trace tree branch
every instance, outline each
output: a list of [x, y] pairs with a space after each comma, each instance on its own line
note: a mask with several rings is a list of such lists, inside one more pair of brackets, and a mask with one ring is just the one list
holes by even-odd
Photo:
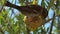
[[51, 25], [49, 34], [53, 34], [50, 32], [52, 32], [53, 24], [55, 16], [55, 13], [54, 13]]

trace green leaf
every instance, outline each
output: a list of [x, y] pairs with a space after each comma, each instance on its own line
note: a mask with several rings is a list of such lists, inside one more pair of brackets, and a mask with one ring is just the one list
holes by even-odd
[[41, 6], [44, 7], [45, 7], [45, 4], [44, 0], [42, 0]]
[[0, 13], [0, 19], [4, 18], [3, 17]]
[[0, 0], [0, 5], [3, 5], [5, 0]]

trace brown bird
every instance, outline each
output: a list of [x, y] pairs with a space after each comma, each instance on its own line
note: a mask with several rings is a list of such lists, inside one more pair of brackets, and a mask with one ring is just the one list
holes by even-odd
[[48, 14], [48, 13], [47, 9], [44, 8], [38, 5], [32, 5], [22, 6], [18, 6], [7, 1], [5, 4], [5, 6], [11, 7], [16, 9], [20, 11], [21, 13], [25, 15], [24, 20], [25, 23], [28, 29], [32, 30], [36, 30], [35, 29], [43, 24], [45, 24], [44, 21]]
[[7, 1], [5, 4], [5, 6], [11, 7], [19, 10], [20, 12], [26, 16], [35, 16], [40, 15], [44, 17], [45, 19], [48, 14], [48, 11], [44, 8], [38, 5], [34, 5], [22, 6], [18, 6]]

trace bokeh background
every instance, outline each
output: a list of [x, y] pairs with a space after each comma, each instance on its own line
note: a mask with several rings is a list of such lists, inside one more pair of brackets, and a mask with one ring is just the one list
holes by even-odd
[[[4, 6], [4, 4], [7, 1], [11, 2], [11, 3], [19, 6], [24, 6], [26, 1], [28, 1], [30, 4], [33, 4], [33, 2], [37, 2], [37, 4], [36, 5], [39, 5], [45, 7], [48, 10], [48, 16], [46, 17], [46, 19], [48, 22], [45, 23], [44, 25], [37, 28], [37, 30], [34, 31], [30, 31], [30, 33], [29, 34], [60, 34], [60, 0], [0, 0], [0, 34], [27, 34], [28, 33], [28, 30], [27, 31], [26, 24], [24, 23], [23, 18], [24, 18], [24, 15], [23, 14], [21, 14], [21, 12], [18, 11], [18, 10], [10, 7]], [[50, 21], [49, 19], [51, 19]], [[54, 15], [54, 14], [56, 14]], [[49, 21], [48, 20], [49, 20]], [[34, 27], [35, 27], [35, 26]]]

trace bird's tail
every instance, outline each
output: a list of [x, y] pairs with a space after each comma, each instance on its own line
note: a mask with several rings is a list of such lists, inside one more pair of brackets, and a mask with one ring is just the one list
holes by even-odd
[[19, 10], [20, 8], [20, 6], [18, 6], [7, 1], [5, 2], [5, 6], [6, 6], [17, 9]]

